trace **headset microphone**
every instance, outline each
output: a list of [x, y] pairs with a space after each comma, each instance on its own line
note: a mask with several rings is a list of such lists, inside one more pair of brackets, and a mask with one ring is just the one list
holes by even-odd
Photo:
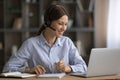
[[49, 26], [49, 28], [55, 31], [57, 30], [55, 29], [54, 28]]
[[[48, 27], [49, 28], [54, 31], [56, 31], [56, 29], [52, 28], [54, 27], [49, 26]], [[46, 26], [47, 27], [47, 26], [45, 23], [44, 26]]]

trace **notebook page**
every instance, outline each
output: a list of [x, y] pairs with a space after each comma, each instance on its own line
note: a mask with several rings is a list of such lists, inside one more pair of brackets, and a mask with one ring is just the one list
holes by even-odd
[[61, 78], [65, 76], [65, 73], [49, 73], [51, 74], [46, 74], [40, 75], [37, 77], [49, 78], [49, 77], [54, 78]]

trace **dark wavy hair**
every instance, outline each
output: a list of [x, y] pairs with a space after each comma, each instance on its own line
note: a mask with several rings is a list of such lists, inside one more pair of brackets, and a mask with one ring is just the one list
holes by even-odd
[[69, 16], [67, 10], [61, 5], [50, 5], [49, 8], [47, 8], [44, 14], [44, 24], [42, 25], [37, 33], [37, 35], [40, 35], [43, 30], [45, 30], [45, 28], [50, 26], [52, 21], [57, 20], [61, 17], [65, 15]]

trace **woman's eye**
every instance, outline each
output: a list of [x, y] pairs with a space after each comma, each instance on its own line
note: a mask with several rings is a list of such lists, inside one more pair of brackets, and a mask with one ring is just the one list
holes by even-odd
[[62, 23], [57, 23], [60, 25], [62, 25]]

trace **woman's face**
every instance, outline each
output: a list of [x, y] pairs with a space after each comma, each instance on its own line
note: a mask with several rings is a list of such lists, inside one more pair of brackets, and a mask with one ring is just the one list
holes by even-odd
[[66, 31], [68, 22], [68, 17], [69, 16], [65, 15], [60, 18], [60, 19], [52, 21], [51, 23], [51, 27], [52, 27], [57, 31], [54, 31], [52, 30], [53, 35], [59, 38], [60, 37], [62, 37], [63, 33]]

